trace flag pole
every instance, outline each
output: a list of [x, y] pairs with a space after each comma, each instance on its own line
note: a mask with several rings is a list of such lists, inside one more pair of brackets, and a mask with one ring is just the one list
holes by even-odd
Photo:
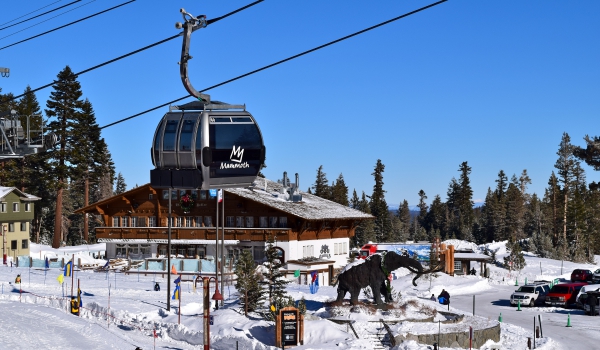
[[74, 272], [73, 274], [74, 266], [74, 253], [72, 256], [70, 272], [72, 278], [71, 291], [71, 298], [73, 297], [73, 293], [74, 277]]

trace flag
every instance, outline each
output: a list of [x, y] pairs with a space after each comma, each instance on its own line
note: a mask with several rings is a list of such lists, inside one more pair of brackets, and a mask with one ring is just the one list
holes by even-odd
[[178, 276], [178, 278], [174, 280], [174, 282], [175, 284], [179, 284], [181, 281], [181, 276]]
[[221, 203], [223, 199], [223, 191], [224, 190], [220, 189], [218, 191], [218, 202]]
[[311, 273], [312, 281], [310, 285], [310, 290], [311, 294], [316, 294], [319, 288], [319, 284], [318, 273], [317, 271], [312, 271]]
[[155, 329], [154, 328], [153, 333], [154, 338], [157, 338], [158, 337]]
[[62, 284], [64, 279], [63, 274], [60, 274], [57, 278], [57, 279], [60, 285], [61, 284]]
[[177, 271], [174, 265], [172, 265], [171, 274], [177, 274]]
[[78, 287], [78, 298], [77, 296], [79, 303], [78, 302], [80, 308], [81, 306], [82, 308], [82, 300], [81, 295], [81, 291]]
[[70, 277], [72, 272], [72, 266], [73, 262], [71, 261], [69, 261], [64, 267], [64, 276], [66, 277]]
[[178, 285], [176, 285], [172, 298], [174, 300], [179, 300], [180, 296], [180, 286]]
[[45, 259], [45, 268], [48, 269], [49, 267], [49, 261], [47, 257]]

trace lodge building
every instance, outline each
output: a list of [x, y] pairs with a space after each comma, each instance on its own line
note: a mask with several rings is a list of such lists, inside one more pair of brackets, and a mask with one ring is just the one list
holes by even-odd
[[[169, 196], [171, 196], [171, 255], [184, 258], [214, 259], [218, 219], [220, 239], [224, 230], [225, 257], [236, 260], [242, 250], [250, 250], [256, 262], [264, 261], [264, 248], [267, 240], [271, 235], [284, 263], [316, 258], [340, 266], [346, 265], [349, 252], [349, 238], [354, 235], [356, 227], [361, 221], [373, 219], [371, 215], [298, 190], [298, 176], [295, 183], [290, 183], [284, 173], [283, 184], [259, 177], [250, 188], [230, 188], [223, 191], [224, 211], [220, 202], [217, 215], [217, 196], [210, 191], [196, 190], [156, 189], [147, 184], [79, 209], [76, 213], [98, 215], [104, 225], [95, 229], [96, 240], [107, 245], [107, 258], [121, 258], [141, 259], [166, 257], [167, 253], [169, 206]], [[184, 196], [193, 198], [193, 206], [185, 206]], [[222, 221], [225, 227], [221, 231]]]

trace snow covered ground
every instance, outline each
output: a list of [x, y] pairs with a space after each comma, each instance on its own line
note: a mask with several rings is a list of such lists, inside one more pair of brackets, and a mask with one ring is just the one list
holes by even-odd
[[[171, 310], [166, 312], [166, 276], [124, 274], [117, 269], [107, 273], [90, 270], [74, 271], [75, 292], [78, 280], [82, 291], [83, 306], [80, 318], [69, 314], [67, 301], [71, 294], [71, 278], [66, 278], [62, 285], [56, 280], [62, 269], [18, 268], [4, 265], [0, 270], [0, 344], [7, 349], [152, 349], [191, 349], [203, 346], [203, 308], [200, 285], [197, 291], [191, 282], [182, 282], [181, 311], [177, 300], [171, 300]], [[451, 312], [466, 315], [463, 323], [442, 325], [442, 332], [495, 325], [501, 311], [503, 316], [501, 342], [501, 349], [526, 349], [527, 339], [533, 332], [532, 317], [542, 314], [544, 338], [536, 339], [536, 349], [572, 349], [574, 338], [580, 348], [593, 348], [600, 340], [597, 318], [585, 316], [581, 310], [544, 307], [524, 308], [520, 313], [507, 302], [517, 279], [520, 285], [526, 280], [562, 278], [568, 280], [573, 269], [584, 268], [595, 270], [596, 266], [543, 259], [526, 254], [527, 267], [518, 273], [491, 266], [491, 279], [472, 276], [451, 277], [444, 274], [422, 277], [415, 288], [411, 283], [412, 276], [404, 269], [395, 271], [397, 279], [392, 281], [393, 290], [402, 292], [400, 303], [408, 306], [400, 311], [370, 311], [365, 307], [361, 313], [350, 313], [348, 307], [329, 308], [326, 304], [336, 298], [336, 287], [321, 287], [316, 294], [311, 294], [308, 285], [288, 284], [288, 293], [297, 300], [303, 297], [307, 300], [307, 314], [305, 322], [304, 344], [296, 349], [374, 349], [373, 343], [364, 337], [369, 333], [377, 332], [380, 323], [370, 321], [421, 318], [431, 310], [446, 311], [447, 307], [427, 299], [445, 289], [451, 293]], [[219, 349], [258, 349], [274, 349], [274, 324], [253, 313], [248, 319], [242, 315], [234, 286], [226, 286], [224, 291], [225, 305], [217, 311], [210, 309], [215, 321], [211, 328], [211, 348]], [[402, 322], [391, 327], [397, 333], [438, 333], [437, 319], [432, 323]], [[105, 260], [95, 260], [87, 249], [80, 254], [72, 246], [65, 256], [73, 254], [85, 264], [104, 266]], [[32, 256], [37, 258], [55, 254], [59, 257], [63, 252], [32, 244]], [[418, 350], [432, 348], [412, 341], [397, 345], [395, 349]], [[352, 320], [360, 339], [347, 327], [327, 320], [333, 318]], [[488, 244], [488, 248], [496, 250], [496, 259], [501, 261], [506, 251], [502, 243]], [[447, 241], [458, 248], [479, 247], [464, 241]], [[153, 291], [155, 281], [160, 283], [161, 291]], [[21, 274], [21, 285], [15, 284], [16, 275]], [[476, 309], [473, 317], [473, 295], [476, 300]], [[493, 342], [489, 341], [481, 349], [487, 349]], [[569, 316], [573, 327], [566, 327]]]

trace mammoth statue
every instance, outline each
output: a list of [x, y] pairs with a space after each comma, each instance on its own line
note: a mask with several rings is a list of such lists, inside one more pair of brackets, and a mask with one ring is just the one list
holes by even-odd
[[383, 305], [381, 294], [385, 294], [385, 302], [391, 302], [391, 298], [385, 286], [385, 282], [388, 277], [388, 274], [397, 269], [403, 267], [416, 274], [412, 281], [414, 286], [418, 286], [415, 281], [423, 274], [433, 272], [440, 271], [440, 269], [428, 270], [424, 271], [421, 263], [412, 258], [392, 252], [387, 252], [385, 255], [375, 254], [366, 259], [364, 263], [359, 264], [343, 271], [338, 277], [338, 292], [336, 303], [341, 303], [347, 292], [350, 292], [351, 297], [350, 301], [351, 305], [358, 305], [358, 297], [362, 288], [369, 286], [374, 296], [374, 302], [378, 305]]

